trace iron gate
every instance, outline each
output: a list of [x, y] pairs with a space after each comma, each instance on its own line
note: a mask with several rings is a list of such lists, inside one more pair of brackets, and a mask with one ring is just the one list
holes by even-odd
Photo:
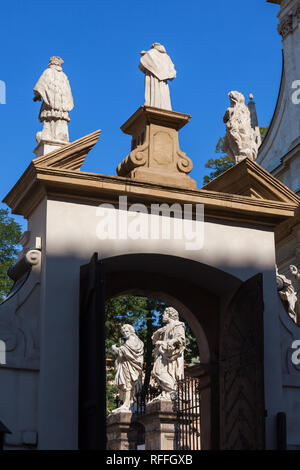
[[177, 391], [176, 402], [177, 420], [175, 436], [177, 450], [201, 450], [201, 444], [200, 420], [201, 416], [201, 397], [200, 378], [186, 377], [185, 378], [177, 382]]

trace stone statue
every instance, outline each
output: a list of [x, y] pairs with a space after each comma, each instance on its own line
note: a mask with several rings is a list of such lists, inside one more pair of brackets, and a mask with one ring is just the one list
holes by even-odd
[[141, 51], [141, 57], [139, 65], [140, 70], [145, 74], [145, 105], [159, 108], [167, 110], [172, 110], [169, 89], [167, 81], [172, 80], [176, 77], [176, 71], [170, 58], [167, 54], [164, 46], [158, 43], [154, 43], [149, 51]]
[[[277, 266], [276, 267], [276, 277], [278, 294], [283, 301], [287, 308], [287, 311], [289, 315], [295, 323], [298, 323], [297, 300], [297, 293], [294, 288], [291, 280], [289, 280], [284, 274], [279, 274]], [[291, 266], [290, 269], [293, 274], [297, 276], [298, 270], [295, 266]], [[296, 275], [293, 271], [294, 267], [297, 271]]]
[[184, 323], [179, 321], [179, 316], [177, 311], [172, 306], [165, 309], [163, 316], [163, 320], [165, 326], [157, 330], [152, 337], [153, 345], [155, 346], [154, 353], [154, 364], [152, 372], [152, 376], [157, 384], [162, 390], [162, 392], [157, 399], [171, 399], [176, 391], [176, 381], [184, 378], [184, 360], [185, 338], [185, 327]]
[[144, 345], [142, 341], [138, 338], [132, 325], [126, 324], [122, 326], [121, 330], [126, 342], [119, 347], [115, 345], [112, 346], [112, 350], [117, 356], [115, 363], [115, 367], [116, 373], [114, 383], [117, 385], [120, 397], [123, 402], [123, 405], [112, 412], [121, 411], [128, 411], [131, 409], [134, 402], [135, 389], [140, 385], [142, 372], [143, 363]]
[[223, 120], [226, 125], [226, 134], [224, 138], [223, 150], [236, 164], [247, 157], [252, 160], [255, 161], [257, 157], [258, 148], [258, 144], [255, 131], [251, 125], [251, 120], [249, 108], [245, 104], [245, 100], [243, 95], [236, 91], [229, 92], [230, 106], [226, 111]]
[[57, 142], [64, 143], [69, 142], [68, 123], [70, 120], [69, 113], [74, 107], [72, 94], [68, 78], [62, 70], [62, 65], [64, 61], [59, 57], [50, 57], [48, 67], [43, 73], [37, 82], [34, 88], [34, 101], [43, 101], [40, 109], [39, 118], [40, 122], [43, 122], [43, 130], [35, 135], [38, 143], [42, 141], [51, 142]]
[[300, 279], [300, 273], [297, 267], [293, 265], [290, 265], [290, 268], [289, 266], [291, 274], [297, 279]]

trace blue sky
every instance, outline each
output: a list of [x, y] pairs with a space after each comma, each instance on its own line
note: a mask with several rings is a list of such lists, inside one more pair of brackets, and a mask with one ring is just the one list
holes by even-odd
[[208, 173], [203, 164], [213, 156], [218, 138], [224, 134], [223, 115], [229, 103], [227, 94], [231, 90], [238, 90], [248, 97], [250, 92], [254, 93], [260, 126], [268, 126], [275, 107], [281, 75], [281, 39], [276, 30], [278, 6], [262, 0], [216, 0], [208, 2], [203, 0], [104, 1], [100, 0], [53, 0], [49, 3], [33, 0], [2, 2], [0, 23], [1, 55], [0, 80], [4, 80], [7, 88], [7, 103], [0, 106], [0, 156], [2, 169], [0, 191], [1, 201], [34, 157], [35, 135], [41, 128], [38, 118], [40, 104], [32, 101], [34, 84], [47, 66], [49, 56], [58, 55], [64, 59], [64, 70], [70, 81], [75, 104], [69, 127], [70, 141], [75, 140], [97, 129], [102, 129], [99, 141], [87, 158], [82, 170], [114, 175], [116, 166], [130, 151], [130, 137], [121, 133], [120, 127], [144, 101], [144, 76], [138, 69], [139, 51], [150, 48], [153, 42], [162, 42], [175, 65], [177, 77], [170, 85], [173, 110], [191, 114], [193, 119], [180, 133], [180, 147], [193, 160], [194, 166], [191, 176], [202, 186], [203, 175]]

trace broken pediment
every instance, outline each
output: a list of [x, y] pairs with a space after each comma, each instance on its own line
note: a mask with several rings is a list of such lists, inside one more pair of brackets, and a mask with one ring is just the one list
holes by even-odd
[[251, 197], [251, 198], [282, 202], [290, 202], [299, 204], [300, 198], [292, 191], [258, 164], [247, 158], [236, 165], [232, 167], [216, 178], [201, 188], [206, 190]]
[[40, 166], [49, 168], [53, 168], [77, 171], [79, 171], [89, 151], [93, 148], [97, 141], [99, 137], [101, 131], [98, 130], [94, 132], [61, 147], [45, 155], [38, 157], [33, 160], [33, 164], [36, 166]]

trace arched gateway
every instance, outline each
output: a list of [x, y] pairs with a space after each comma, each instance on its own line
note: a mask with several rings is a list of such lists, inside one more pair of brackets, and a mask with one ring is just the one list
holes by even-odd
[[[258, 275], [243, 283], [235, 277], [223, 271], [193, 261], [172, 256], [152, 254], [133, 254], [108, 258], [98, 261], [96, 253], [90, 263], [81, 268], [81, 349], [80, 356], [81, 360], [79, 422], [79, 445], [84, 448], [95, 447], [101, 441], [103, 447], [105, 440], [105, 422], [101, 417], [105, 409], [105, 375], [100, 371], [105, 369], [103, 352], [104, 302], [107, 298], [123, 294], [130, 294], [154, 297], [166, 302], [178, 309], [193, 331], [197, 340], [201, 364], [209, 377], [210, 393], [209, 399], [202, 403], [202, 414], [204, 418], [202, 449], [219, 448], [219, 439], [222, 448], [239, 449], [264, 448], [264, 416], [265, 412], [263, 386], [263, 309], [262, 276]], [[93, 381], [95, 377], [95, 370], [99, 371], [98, 381]]]

